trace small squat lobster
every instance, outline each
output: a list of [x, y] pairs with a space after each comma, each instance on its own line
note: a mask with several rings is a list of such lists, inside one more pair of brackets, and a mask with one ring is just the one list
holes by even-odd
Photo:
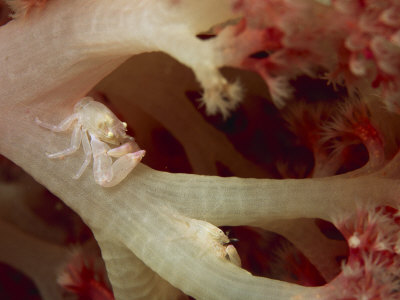
[[[89, 97], [85, 97], [74, 106], [74, 113], [61, 122], [59, 125], [52, 125], [35, 118], [37, 124], [54, 132], [62, 132], [68, 130], [76, 120], [72, 135], [70, 147], [64, 150], [51, 154], [46, 154], [50, 158], [61, 158], [74, 153], [80, 148], [80, 144], [82, 143], [85, 155], [85, 159], [80, 169], [73, 178], [78, 179], [83, 173], [89, 164], [93, 155], [93, 168], [95, 182], [104, 187], [111, 187], [116, 185], [122, 181], [141, 160], [145, 154], [145, 151], [140, 149], [132, 137], [126, 134], [127, 123], [121, 121], [103, 104], [95, 101]], [[111, 149], [108, 144], [118, 145], [118, 147]], [[114, 163], [112, 157], [118, 158]], [[88, 133], [90, 137], [89, 143]]]

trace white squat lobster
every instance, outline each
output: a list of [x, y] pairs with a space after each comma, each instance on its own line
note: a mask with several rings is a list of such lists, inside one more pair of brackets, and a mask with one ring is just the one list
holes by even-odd
[[196, 238], [202, 245], [205, 250], [207, 249], [207, 244], [209, 250], [216, 254], [216, 256], [222, 259], [225, 259], [241, 268], [241, 260], [239, 255], [236, 249], [233, 245], [229, 245], [230, 241], [229, 237], [219, 228], [205, 221], [193, 219], [189, 221], [192, 233]]
[[[103, 104], [95, 101], [89, 97], [85, 97], [74, 106], [74, 113], [61, 122], [58, 126], [42, 122], [36, 116], [35, 123], [54, 132], [62, 132], [67, 130], [76, 122], [72, 134], [70, 147], [64, 150], [46, 155], [50, 158], [61, 158], [65, 156], [70, 155], [77, 151], [82, 143], [85, 155], [85, 159], [80, 169], [73, 178], [78, 179], [83, 173], [89, 164], [93, 155], [93, 170], [95, 181], [100, 185], [106, 187], [111, 187], [116, 185], [122, 181], [142, 159], [146, 152], [140, 149], [132, 137], [126, 134], [127, 124], [121, 121]], [[117, 145], [118, 147], [111, 149], [108, 144]], [[118, 158], [114, 163], [112, 157]], [[88, 136], [90, 136], [90, 143]]]
[[177, 215], [173, 214], [171, 217], [176, 220], [184, 224], [186, 231], [182, 236], [178, 236], [176, 239], [185, 238], [197, 241], [200, 245], [204, 252], [199, 255], [201, 257], [208, 252], [211, 253], [220, 259], [230, 262], [239, 267], [241, 267], [241, 260], [239, 254], [234, 246], [229, 244], [231, 240], [221, 229], [212, 224], [202, 220], [188, 218], [181, 215]]

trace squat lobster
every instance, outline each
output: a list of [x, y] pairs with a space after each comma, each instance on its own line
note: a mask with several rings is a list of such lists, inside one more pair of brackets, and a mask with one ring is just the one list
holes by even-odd
[[[58, 126], [42, 122], [36, 116], [35, 123], [54, 132], [62, 132], [68, 130], [76, 120], [73, 130], [70, 147], [64, 150], [46, 155], [50, 158], [61, 158], [74, 153], [80, 148], [80, 144], [82, 143], [85, 155], [85, 159], [80, 169], [73, 178], [78, 180], [89, 164], [93, 155], [93, 169], [95, 181], [100, 185], [106, 187], [111, 187], [116, 185], [122, 181], [141, 160], [145, 154], [145, 151], [140, 149], [132, 137], [126, 134], [127, 123], [121, 121], [103, 104], [95, 101], [89, 97], [85, 97], [74, 106], [74, 113], [61, 122]], [[111, 149], [108, 144], [118, 145], [118, 147]], [[112, 157], [118, 158], [114, 163]], [[88, 136], [90, 136], [90, 143]]]

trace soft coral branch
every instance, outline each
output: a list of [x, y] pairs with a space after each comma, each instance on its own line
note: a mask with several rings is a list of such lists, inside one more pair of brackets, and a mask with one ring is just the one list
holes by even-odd
[[[133, 1], [121, 0], [111, 3], [107, 1], [58, 1], [50, 1], [42, 10], [33, 10], [28, 16], [11, 21], [3, 27], [0, 33], [0, 39], [6, 40], [7, 36], [15, 34], [13, 39], [1, 45], [0, 51], [4, 54], [2, 64], [6, 65], [2, 82], [3, 86], [13, 86], [15, 94], [3, 91], [0, 99], [12, 99], [12, 103], [37, 100], [45, 101], [49, 93], [49, 102], [57, 96], [52, 93], [62, 93], [64, 100], [71, 100], [75, 101], [84, 95], [101, 79], [132, 55], [143, 52], [162, 51], [169, 53], [180, 61], [194, 68], [198, 78], [206, 90], [205, 94], [211, 93], [214, 88], [219, 90], [228, 84], [217, 69], [219, 67], [211, 48], [207, 43], [196, 38], [197, 33], [234, 16], [227, 1], [222, 1], [218, 6], [218, 14], [205, 2], [196, 5], [191, 1], [180, 2], [158, 1]], [[207, 83], [215, 80], [223, 85], [216, 87]], [[36, 37], [31, 40], [25, 36], [25, 32]], [[196, 19], [189, 14], [196, 10]], [[35, 68], [25, 68], [35, 62]], [[38, 82], [39, 75], [46, 79]], [[72, 91], [70, 85], [75, 87]]]
[[[44, 151], [43, 145], [51, 139], [41, 129], [31, 125], [31, 117], [24, 107], [20, 110], [14, 106], [13, 115], [2, 119], [8, 124], [3, 133], [3, 140], [8, 142], [1, 145], [1, 151], [14, 160], [39, 181], [44, 183], [55, 194], [59, 196], [72, 208], [79, 213], [94, 232], [105, 236], [118, 244], [122, 243], [156, 272], [168, 281], [185, 292], [198, 298], [217, 299], [224, 297], [239, 299], [254, 290], [253, 299], [264, 299], [265, 294], [275, 293], [277, 298], [285, 298], [304, 290], [300, 287], [262, 278], [253, 277], [248, 273], [215, 256], [212, 252], [204, 251], [204, 244], [193, 239], [186, 232], [186, 221], [174, 208], [188, 207], [189, 203], [179, 196], [180, 205], [174, 204], [176, 196], [191, 191], [187, 198], [192, 198], [197, 203], [190, 210], [193, 215], [199, 204], [215, 191], [210, 184], [223, 178], [178, 174], [177, 175], [154, 171], [141, 165], [128, 182], [110, 190], [99, 189], [94, 185], [90, 176], [84, 176], [79, 182], [79, 186], [70, 176], [71, 170], [79, 164], [79, 159], [72, 158], [67, 167], [61, 170], [55, 166], [60, 162], [51, 162], [43, 155]], [[26, 133], [36, 137], [27, 144], [16, 145], [12, 140], [22, 138]], [[17, 125], [18, 131], [7, 134], [7, 127]], [[24, 155], [27, 145], [31, 150], [29, 156]], [[205, 205], [215, 207], [215, 202], [206, 201]], [[173, 182], [169, 175], [177, 176], [175, 184], [168, 184]], [[239, 182], [234, 178], [229, 181], [234, 185]], [[229, 199], [232, 193], [228, 192], [223, 198]], [[62, 139], [52, 146], [62, 145]], [[233, 200], [232, 205], [237, 205], [237, 200]], [[107, 226], [103, 225], [106, 218]], [[28, 118], [21, 118], [22, 114]], [[205, 285], [208, 289], [204, 290]]]
[[[195, 297], [219, 299], [229, 294], [234, 298], [243, 296], [256, 285], [255, 297], [262, 299], [266, 293], [276, 292], [278, 297], [287, 297], [303, 289], [295, 286], [251, 276], [213, 253], [211, 248], [206, 251], [202, 249], [203, 242], [193, 241], [186, 231], [186, 222], [179, 222], [180, 216], [170, 208], [160, 215], [165, 205], [139, 197], [134, 207], [126, 209], [127, 215], [120, 215], [129, 196], [122, 190], [102, 191], [83, 178], [78, 185], [65, 173], [58, 168], [44, 156], [45, 148], [59, 146], [61, 141], [54, 136], [49, 140], [47, 134], [35, 126], [31, 126], [35, 116], [39, 115], [48, 120], [66, 113], [78, 99], [88, 91], [94, 84], [131, 55], [143, 51], [162, 50], [179, 55], [169, 44], [177, 30], [186, 30], [188, 39], [190, 30], [196, 29], [193, 18], [189, 15], [188, 26], [180, 19], [179, 6], [169, 14], [165, 14], [166, 2], [120, 2], [87, 1], [83, 5], [81, 1], [52, 1], [40, 12], [34, 9], [27, 18], [12, 21], [0, 30], [0, 39], [6, 40], [9, 35], [19, 32], [9, 43], [2, 43], [1, 51], [4, 55], [4, 63], [1, 99], [3, 112], [7, 113], [0, 121], [2, 138], [0, 151], [19, 164], [74, 209], [81, 213], [87, 212], [83, 218], [93, 229], [97, 235], [101, 232], [117, 244], [121, 243], [169, 282]], [[232, 281], [224, 276], [233, 273], [239, 276]], [[71, 194], [64, 188], [70, 185], [76, 188]], [[192, 50], [199, 45], [206, 50], [202, 43], [195, 41]], [[114, 16], [121, 14], [120, 6], [125, 7], [120, 19]], [[104, 227], [104, 218], [108, 219], [110, 227]], [[153, 184], [153, 178], [141, 188]], [[35, 68], [24, 68], [34, 62]], [[52, 173], [53, 184], [47, 181]], [[39, 37], [31, 40], [25, 35]], [[167, 247], [158, 247], [162, 241]], [[217, 274], [218, 280], [214, 280], [212, 274]], [[72, 158], [70, 167], [77, 162]], [[185, 61], [185, 54], [178, 59]], [[29, 149], [29, 156], [22, 155]], [[204, 292], [203, 286], [210, 287]], [[118, 230], [122, 235], [114, 235]], [[291, 289], [276, 288], [286, 286]], [[49, 172], [45, 165], [54, 171]], [[115, 198], [114, 204], [108, 201]], [[83, 198], [90, 195], [91, 200]], [[54, 116], [55, 109], [58, 115]]]
[[[184, 221], [180, 221], [179, 213], [193, 218], [204, 219], [218, 225], [222, 224], [227, 225], [250, 224], [262, 226], [269, 220], [300, 217], [319, 217], [331, 220], [336, 215], [356, 207], [356, 199], [362, 199], [395, 203], [400, 192], [396, 187], [397, 179], [385, 178], [385, 169], [380, 172], [354, 178], [332, 178], [312, 180], [265, 180], [230, 178], [224, 178], [157, 172], [140, 165], [127, 182], [112, 190], [97, 189], [89, 175], [83, 177], [78, 186], [70, 176], [71, 171], [79, 164], [79, 159], [71, 158], [70, 163], [63, 169], [57, 168], [58, 162], [48, 161], [44, 154], [44, 146], [49, 140], [55, 142], [54, 137], [49, 137], [39, 128], [31, 125], [33, 116], [23, 107], [14, 107], [13, 113], [2, 119], [3, 137], [2, 151], [25, 169], [79, 213], [95, 233], [99, 232], [118, 243], [122, 243], [149, 266], [172, 284], [197, 297], [217, 300], [222, 295], [231, 295], [233, 300], [242, 291], [254, 290], [253, 299], [263, 298], [265, 294], [274, 291], [279, 299], [312, 290], [302, 290], [298, 287], [254, 277], [204, 251], [202, 244], [192, 241], [186, 233]], [[26, 134], [36, 137], [28, 143], [18, 144], [13, 140], [21, 141]], [[204, 285], [213, 293], [205, 295], [201, 292]], [[60, 146], [63, 142], [62, 138], [51, 147]], [[20, 130], [9, 131], [14, 126]], [[52, 109], [48, 108], [47, 114], [51, 114]], [[104, 217], [108, 225], [104, 227]], [[159, 248], [160, 242], [166, 246]], [[225, 277], [229, 273], [230, 281]], [[29, 109], [34, 113], [32, 105]], [[207, 261], [214, 261], [211, 265]]]

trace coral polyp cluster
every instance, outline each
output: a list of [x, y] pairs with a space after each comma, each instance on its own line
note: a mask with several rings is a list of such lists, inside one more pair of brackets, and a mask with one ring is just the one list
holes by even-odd
[[[399, 54], [400, 40], [399, 3], [395, 1], [360, 1], [334, 0], [330, 5], [320, 4], [315, 1], [256, 1], [239, 0], [234, 2], [236, 10], [243, 12], [244, 18], [236, 27], [230, 39], [241, 44], [238, 48], [245, 53], [235, 65], [256, 71], [263, 77], [269, 87], [272, 98], [276, 104], [282, 106], [290, 97], [290, 86], [288, 81], [301, 74], [313, 76], [324, 76], [333, 83], [344, 84], [351, 93], [372, 86], [376, 88], [380, 86], [382, 99], [390, 110], [398, 112], [399, 84]], [[250, 56], [258, 52], [265, 52], [265, 57]], [[248, 42], [243, 44], [242, 39]]]
[[374, 208], [366, 208], [357, 210], [353, 216], [344, 217], [336, 222], [338, 227], [344, 235], [349, 244], [349, 256], [345, 265], [343, 265], [342, 273], [335, 279], [333, 284], [343, 288], [331, 289], [331, 294], [325, 299], [399, 299], [399, 266], [400, 262], [399, 257], [400, 251], [399, 229], [400, 223], [398, 210], [391, 207], [383, 206]]

